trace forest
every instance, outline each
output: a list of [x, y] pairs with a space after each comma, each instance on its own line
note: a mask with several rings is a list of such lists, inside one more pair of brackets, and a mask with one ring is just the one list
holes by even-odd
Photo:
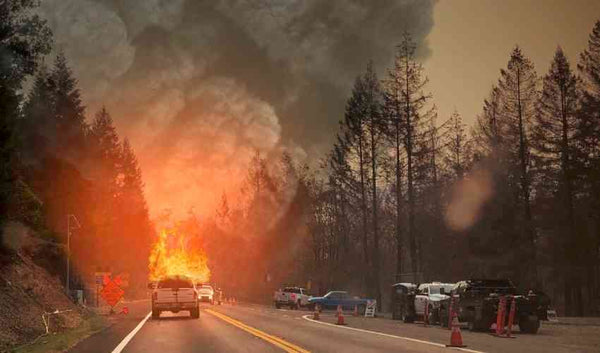
[[232, 205], [225, 194], [214, 218], [204, 223], [214, 243], [208, 242], [208, 253], [220, 260], [213, 264], [215, 279], [228, 285], [230, 291], [254, 287], [246, 296], [267, 301], [271, 291], [283, 284], [307, 285], [315, 295], [339, 288], [377, 299], [385, 310], [391, 284], [398, 282], [456, 281], [468, 278], [510, 278], [522, 291], [533, 289], [548, 294], [562, 315], [597, 315], [600, 302], [600, 143], [600, 20], [589, 36], [588, 46], [574, 67], [558, 46], [548, 72], [540, 75], [519, 45], [509, 54], [506, 67], [499, 70], [498, 82], [491, 87], [473, 126], [466, 126], [458, 110], [448, 117], [439, 117], [432, 95], [428, 93], [424, 66], [415, 57], [416, 45], [408, 33], [400, 40], [393, 66], [380, 78], [369, 63], [354, 83], [331, 150], [316, 167], [294, 161], [286, 153], [275, 162], [257, 154], [251, 162], [240, 199]]
[[[596, 22], [585, 49], [578, 58], [568, 58], [558, 46], [548, 72], [537, 73], [524, 48], [515, 45], [499, 75], [472, 126], [465, 124], [459, 110], [448, 117], [438, 116], [434, 97], [428, 93], [426, 69], [415, 54], [417, 46], [408, 32], [398, 40], [394, 62], [385, 73], [379, 73], [367, 62], [348, 93], [346, 106], [328, 154], [315, 160], [296, 160], [287, 151], [276, 156], [257, 153], [248, 163], [245, 182], [225, 191], [213, 215], [197, 215], [191, 209], [187, 218], [175, 221], [167, 210], [151, 221], [145, 198], [142, 172], [130, 142], [118, 134], [109, 111], [88, 112], [67, 58], [58, 50], [52, 55], [52, 36], [43, 19], [31, 12], [36, 0], [0, 2], [0, 222], [19, 222], [28, 226], [48, 244], [33, 257], [64, 281], [65, 245], [70, 231], [72, 264], [78, 274], [71, 279], [70, 288], [84, 288], [95, 270], [130, 273], [132, 290], [142, 294], [147, 282], [148, 258], [158, 225], [169, 224], [203, 244], [214, 283], [226, 292], [249, 301], [269, 302], [273, 290], [285, 284], [308, 286], [314, 295], [338, 288], [377, 299], [384, 311], [393, 282], [454, 281], [475, 277], [510, 278], [523, 290], [533, 288], [547, 293], [562, 315], [600, 315], [600, 21]], [[80, 226], [72, 230], [66, 219], [74, 215]], [[10, 258], [10, 248], [2, 246], [2, 258]]]
[[[132, 147], [127, 139], [119, 136], [109, 112], [105, 108], [93, 113], [89, 120], [77, 81], [64, 54], [52, 55], [52, 35], [44, 20], [31, 11], [37, 6], [37, 1], [3, 1], [0, 5], [0, 50], [2, 57], [0, 68], [0, 166], [1, 170], [0, 191], [0, 215], [2, 223], [19, 222], [26, 225], [43, 241], [32, 256], [40, 265], [65, 282], [67, 232], [70, 232], [71, 273], [69, 287], [73, 289], [93, 289], [93, 275], [95, 271], [127, 272], [132, 278], [131, 289], [133, 293], [145, 288], [147, 279], [147, 261], [154, 234], [143, 191], [142, 174]], [[10, 259], [10, 247], [2, 245], [3, 258]]]

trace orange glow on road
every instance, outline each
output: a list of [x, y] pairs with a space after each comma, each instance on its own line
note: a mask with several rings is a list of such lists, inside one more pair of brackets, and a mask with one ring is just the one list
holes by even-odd
[[208, 259], [204, 250], [197, 239], [191, 239], [185, 235], [171, 230], [164, 230], [160, 232], [157, 242], [153, 246], [149, 260], [149, 276], [151, 281], [156, 281], [167, 276], [171, 276], [182, 275], [187, 276], [197, 283], [208, 282], [210, 278], [210, 270], [207, 265]]

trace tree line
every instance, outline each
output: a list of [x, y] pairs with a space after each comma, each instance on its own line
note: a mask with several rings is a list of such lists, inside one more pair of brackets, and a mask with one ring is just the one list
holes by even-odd
[[428, 82], [423, 67], [415, 57], [416, 45], [407, 33], [397, 47], [394, 64], [382, 79], [378, 78], [371, 65], [356, 79], [334, 144], [323, 164], [317, 189], [312, 200], [309, 226], [314, 252], [312, 277], [324, 288], [352, 287], [381, 301], [384, 291], [395, 281], [421, 282], [435, 280], [454, 281], [470, 277], [509, 277], [523, 289], [532, 288], [548, 293], [564, 313], [570, 315], [597, 314], [600, 303], [600, 230], [599, 187], [600, 158], [600, 20], [590, 35], [588, 44], [574, 69], [559, 46], [548, 70], [541, 78], [520, 47], [515, 47], [486, 99], [474, 125], [469, 129], [458, 112], [440, 121], [431, 95], [425, 90]]
[[[67, 231], [71, 231], [72, 276], [70, 287], [80, 289], [93, 281], [93, 272], [97, 270], [129, 273], [132, 281], [130, 290], [138, 291], [145, 287], [147, 276], [147, 261], [154, 231], [149, 219], [143, 188], [142, 173], [135, 154], [128, 140], [119, 136], [109, 112], [104, 107], [88, 119], [76, 78], [64, 54], [59, 51], [49, 68], [43, 63], [52, 51], [52, 35], [45, 22], [33, 12], [38, 2], [31, 0], [3, 1], [0, 5], [1, 30], [0, 45], [3, 61], [0, 70], [1, 167], [0, 201], [2, 222], [17, 221], [30, 226], [44, 241], [42, 246], [31, 250], [34, 259], [41, 265], [65, 280]], [[31, 82], [29, 89], [24, 88], [24, 82]], [[71, 217], [71, 224], [68, 229], [67, 217]]]

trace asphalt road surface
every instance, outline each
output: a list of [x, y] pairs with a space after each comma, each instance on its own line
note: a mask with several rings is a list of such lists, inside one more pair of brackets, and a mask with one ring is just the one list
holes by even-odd
[[[72, 349], [69, 353], [116, 353], [211, 352], [402, 352], [410, 353], [462, 351], [456, 348], [446, 348], [450, 335], [450, 331], [436, 327], [425, 327], [421, 324], [405, 324], [390, 320], [346, 317], [347, 326], [337, 326], [333, 324], [335, 320], [331, 312], [323, 313], [320, 322], [311, 321], [311, 313], [304, 310], [282, 310], [256, 305], [244, 305], [202, 306], [199, 319], [191, 319], [186, 311], [177, 314], [163, 313], [158, 321], [149, 317], [149, 302], [130, 304], [130, 315], [109, 328], [83, 341]], [[521, 335], [512, 341], [495, 338], [486, 333], [473, 333], [463, 330], [463, 339], [468, 346], [464, 351], [475, 353], [480, 352], [496, 353], [525, 351], [532, 352], [598, 352], [600, 339], [594, 340], [595, 334], [577, 329], [571, 333], [544, 326], [539, 335]], [[582, 346], [581, 342], [586, 340], [594, 342]]]
[[92, 353], [101, 352], [114, 353], [213, 352], [361, 352], [381, 352], [396, 351], [409, 353], [438, 352], [449, 352], [442, 344], [431, 344], [378, 335], [312, 322], [302, 317], [310, 312], [300, 311], [277, 310], [260, 306], [232, 305], [214, 306], [206, 305], [202, 307], [200, 319], [191, 319], [186, 311], [177, 314], [163, 313], [158, 321], [149, 318], [149, 302], [130, 305], [130, 316], [112, 327], [85, 340], [70, 350], [70, 353]]

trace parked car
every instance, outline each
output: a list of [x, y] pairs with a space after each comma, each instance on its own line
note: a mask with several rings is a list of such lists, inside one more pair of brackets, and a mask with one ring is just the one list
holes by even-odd
[[198, 297], [199, 301], [204, 302], [208, 302], [213, 305], [214, 305], [214, 296], [215, 292], [211, 285], [209, 284], [203, 284], [199, 286], [198, 287]]
[[[538, 315], [542, 312], [546, 313], [550, 302], [531, 292], [526, 295], [519, 295], [513, 283], [507, 279], [471, 279], [456, 283], [452, 290], [455, 303], [453, 311], [458, 314], [459, 321], [467, 322], [470, 330], [479, 331], [487, 331], [496, 320], [500, 296], [513, 296], [516, 300], [516, 309], [513, 323], [519, 326], [520, 331], [524, 333], [537, 333], [540, 326], [540, 320], [548, 319], [546, 315]], [[440, 303], [440, 323], [443, 325], [448, 322], [450, 302], [449, 297]], [[507, 299], [506, 317], [505, 322], [507, 322], [511, 303]]]
[[287, 287], [282, 290], [281, 289], [275, 292], [273, 298], [274, 304], [277, 309], [281, 308], [283, 306], [287, 306], [293, 309], [298, 309], [301, 307], [306, 307], [309, 303], [309, 295], [306, 289], [298, 287]]
[[440, 315], [439, 311], [441, 306], [441, 303], [445, 301], [449, 298], [454, 285], [453, 283], [431, 282], [433, 283], [428, 283], [420, 284], [417, 289], [414, 301], [414, 307], [415, 319], [426, 319], [424, 318], [426, 311], [425, 309], [428, 305], [428, 321], [431, 325], [440, 321]]
[[343, 310], [352, 310], [357, 306], [359, 313], [364, 313], [369, 299], [365, 299], [355, 296], [351, 296], [348, 292], [344, 291], [331, 291], [322, 297], [313, 297], [309, 298], [308, 302], [311, 309], [318, 305], [322, 309], [336, 309], [338, 305], [341, 305]]
[[158, 319], [162, 311], [170, 311], [174, 313], [181, 311], [189, 311], [191, 318], [199, 318], [199, 310], [198, 293], [193, 283], [189, 278], [182, 276], [175, 276], [162, 279], [157, 282], [149, 283], [148, 288], [152, 290], [152, 299], [151, 303], [153, 319]]

